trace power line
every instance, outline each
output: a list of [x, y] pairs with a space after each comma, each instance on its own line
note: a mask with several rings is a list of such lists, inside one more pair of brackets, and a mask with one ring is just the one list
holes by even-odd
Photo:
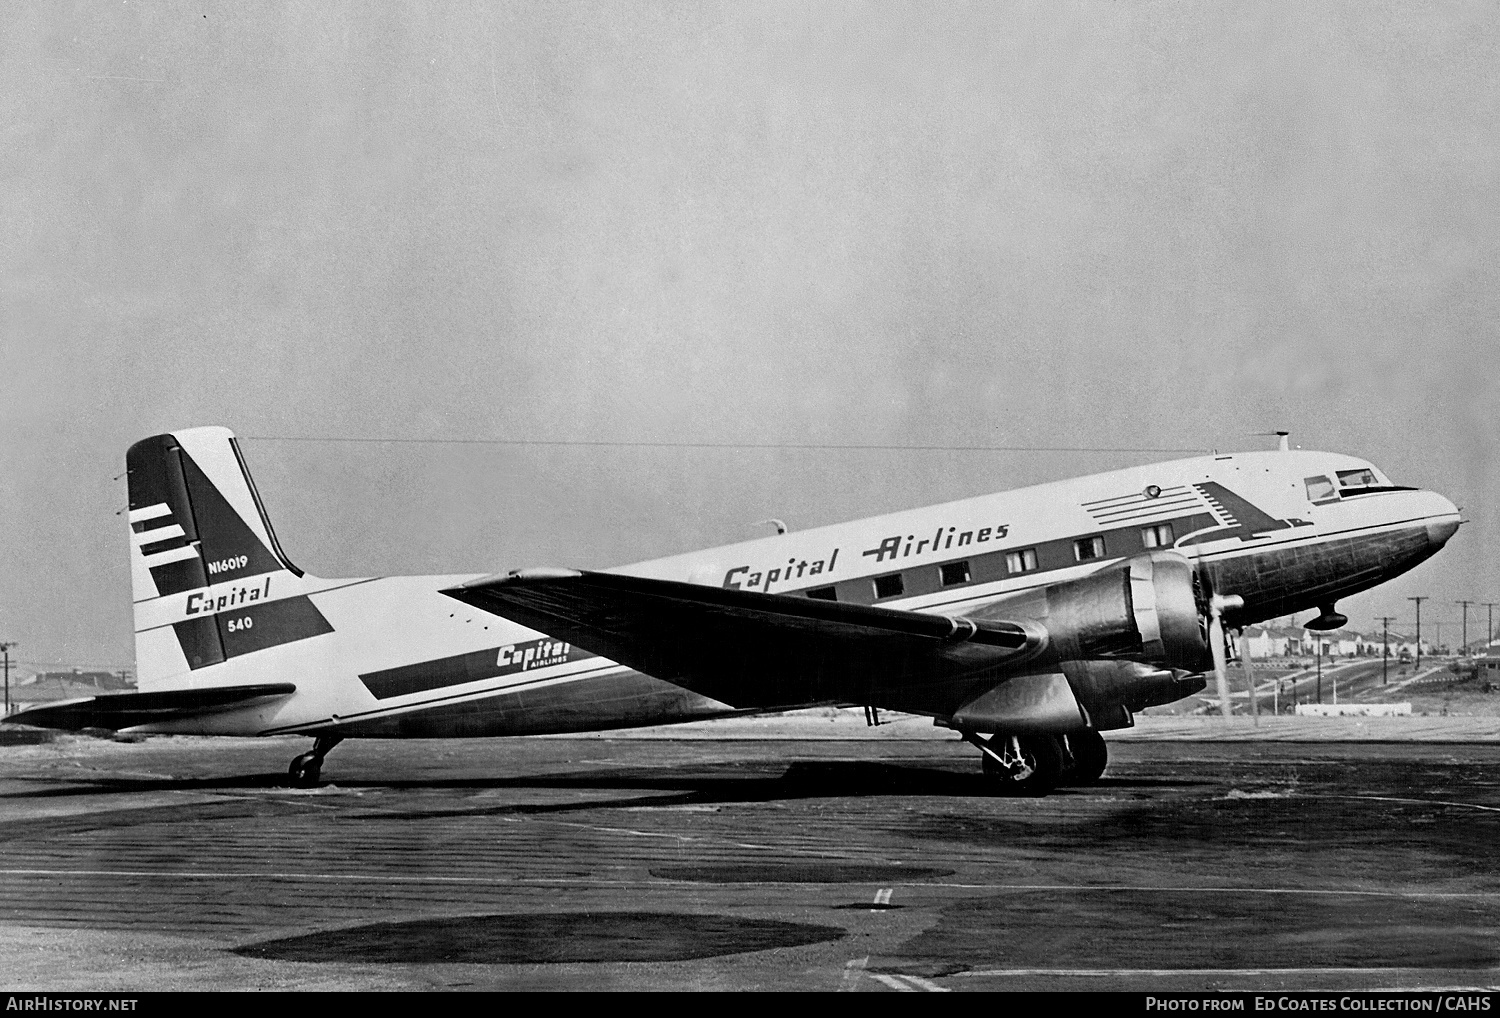
[[242, 439], [257, 441], [390, 444], [494, 445], [499, 446], [647, 448], [786, 450], [970, 452], [1107, 453], [1186, 453], [1205, 454], [1214, 451], [1206, 448], [1167, 448], [984, 446], [864, 444], [689, 442], [498, 439], [328, 437], [316, 436], [246, 435]]

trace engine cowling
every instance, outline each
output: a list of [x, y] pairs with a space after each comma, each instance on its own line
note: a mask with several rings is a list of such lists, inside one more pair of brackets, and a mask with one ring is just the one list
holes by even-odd
[[1159, 551], [1135, 556], [1122, 563], [1075, 580], [1040, 587], [1003, 598], [970, 617], [983, 621], [1003, 620], [1045, 633], [1017, 673], [967, 699], [944, 723], [964, 729], [1013, 733], [1064, 732], [1088, 726], [1103, 730], [1130, 726], [1132, 711], [1176, 700], [1205, 688], [1202, 672], [1212, 667], [1206, 611], [1190, 562], [1178, 553]]
[[1064, 661], [1127, 660], [1185, 672], [1202, 672], [1212, 667], [1205, 612], [1195, 584], [1192, 566], [1184, 556], [1166, 550], [1137, 555], [1121, 564], [1072, 581], [1047, 585], [997, 601], [972, 616], [979, 618], [1036, 620], [1046, 628], [1048, 635], [1047, 657], [1056, 664]]

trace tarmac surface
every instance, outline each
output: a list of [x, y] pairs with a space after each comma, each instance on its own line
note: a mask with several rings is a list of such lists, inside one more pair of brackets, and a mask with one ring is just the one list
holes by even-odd
[[1100, 784], [1027, 800], [991, 796], [972, 748], [941, 732], [855, 736], [843, 725], [797, 732], [770, 723], [765, 738], [578, 738], [343, 743], [329, 757], [318, 789], [284, 788], [285, 765], [309, 740], [154, 738], [133, 744], [70, 736], [45, 744], [0, 746], [0, 988], [14, 990], [337, 989], [800, 989], [870, 991], [1108, 989], [1113, 991], [1468, 988], [1500, 985], [1500, 749], [1494, 743], [1245, 741], [1111, 741], [1111, 764]]

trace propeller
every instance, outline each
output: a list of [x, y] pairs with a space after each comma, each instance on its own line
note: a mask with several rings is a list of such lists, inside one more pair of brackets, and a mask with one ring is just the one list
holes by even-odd
[[1232, 714], [1232, 709], [1226, 669], [1227, 665], [1226, 644], [1222, 615], [1224, 610], [1242, 608], [1244, 603], [1243, 598], [1237, 595], [1222, 595], [1214, 594], [1209, 599], [1209, 639], [1213, 662], [1213, 670], [1222, 713], [1226, 718]]

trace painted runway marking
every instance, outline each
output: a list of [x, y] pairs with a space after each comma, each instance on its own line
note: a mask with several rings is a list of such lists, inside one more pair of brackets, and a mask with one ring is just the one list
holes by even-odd
[[1416, 892], [1352, 889], [1295, 888], [1274, 888], [1219, 886], [1191, 887], [1159, 885], [1093, 885], [958, 883], [933, 881], [900, 885], [905, 886], [971, 890], [1086, 892], [1094, 891], [1204, 894], [1253, 894], [1331, 896], [1340, 895], [1408, 899], [1500, 899], [1500, 892]]
[[1412, 804], [1435, 805], [1451, 806], [1493, 812], [1500, 812], [1500, 807], [1495, 807], [1469, 803], [1441, 800], [1365, 795], [1321, 795], [1314, 794], [1301, 796], [1305, 798], [1316, 799], [1336, 799], [1393, 802]]
[[[873, 904], [876, 906], [889, 906], [894, 888], [882, 888], [875, 893]], [[871, 908], [871, 912], [879, 911], [879, 908]]]
[[[703, 842], [710, 844], [716, 844], [714, 839], [655, 832], [646, 832], [623, 828], [606, 827], [532, 817], [520, 816], [505, 816], [497, 819], [511, 823], [543, 823], [602, 833], [616, 833], [645, 838], [662, 838], [686, 843]], [[777, 846], [765, 844], [730, 842], [717, 842], [717, 844], [738, 848], [765, 851], [775, 851]]]
[[[945, 987], [923, 977], [901, 973], [899, 974], [872, 972], [867, 972], [868, 976], [895, 990], [903, 992], [915, 992], [919, 990], [929, 992], [952, 992], [951, 988]], [[868, 957], [862, 961], [868, 962]]]
[[[974, 970], [955, 972], [954, 976], [971, 977], [1045, 976], [1102, 978], [1117, 977], [1216, 976], [1220, 975], [1239, 976], [1337, 975], [1409, 975], [1448, 970], [1409, 968], [1391, 968], [1328, 967], [1324, 968], [1222, 968], [1140, 969], [1119, 968], [1099, 969], [1061, 969], [1043, 968]], [[1472, 970], [1457, 970], [1500, 974], [1500, 969], [1481, 968]]]
[[861, 958], [852, 959], [846, 963], [840, 988], [840, 992], [854, 991], [869, 961], [869, 956], [867, 955]]

